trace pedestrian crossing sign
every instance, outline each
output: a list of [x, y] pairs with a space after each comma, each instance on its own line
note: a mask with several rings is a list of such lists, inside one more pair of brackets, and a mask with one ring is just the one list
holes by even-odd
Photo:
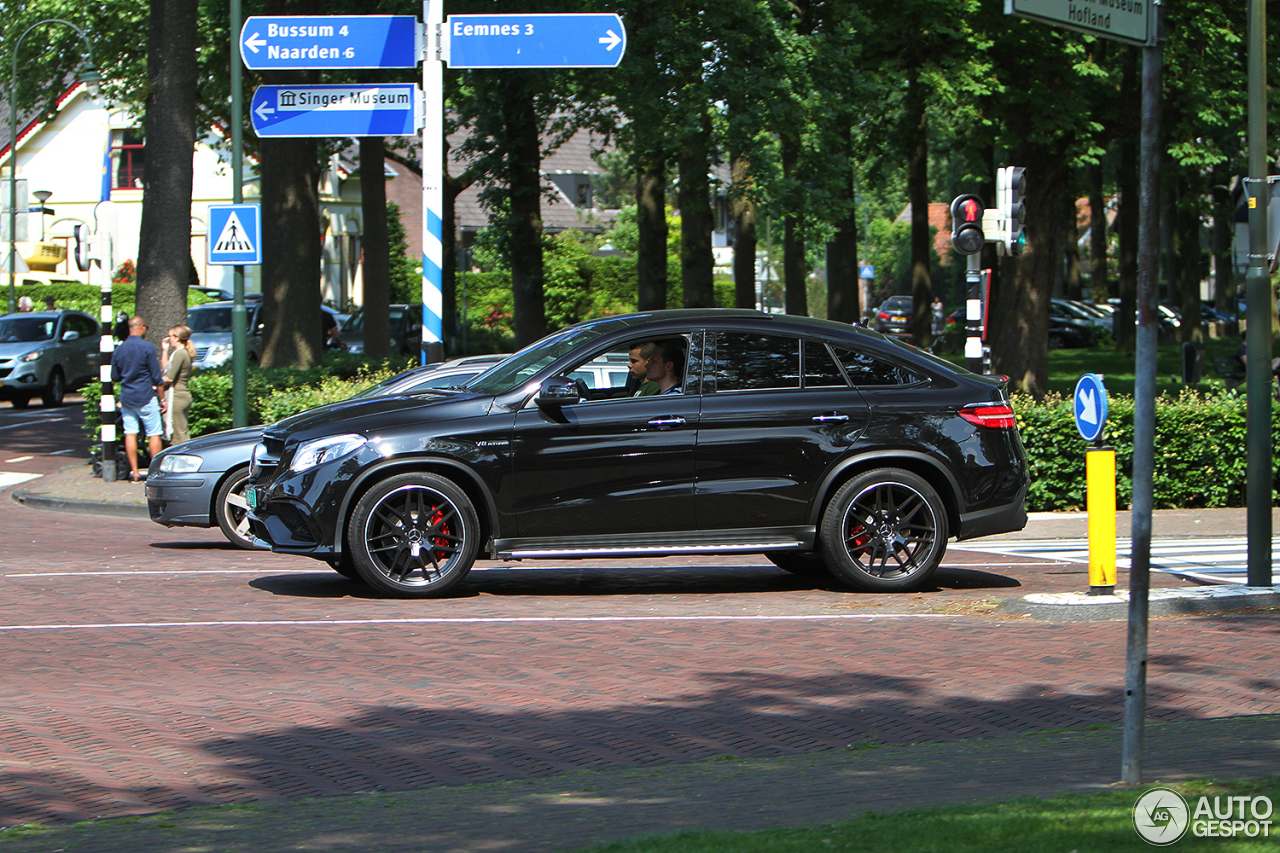
[[262, 261], [262, 235], [261, 206], [257, 203], [209, 205], [208, 263], [212, 265], [260, 265]]

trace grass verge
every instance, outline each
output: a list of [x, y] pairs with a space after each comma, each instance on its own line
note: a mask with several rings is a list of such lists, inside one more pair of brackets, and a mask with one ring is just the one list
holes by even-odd
[[[870, 813], [849, 821], [820, 828], [747, 832], [710, 832], [688, 831], [583, 848], [578, 853], [737, 853], [810, 853], [814, 851], [858, 851], [864, 853], [1065, 853], [1104, 851], [1108, 853], [1137, 853], [1158, 849], [1140, 837], [1134, 826], [1134, 806], [1140, 796], [1155, 785], [1135, 789], [1119, 788], [1090, 794], [1061, 796], [1049, 799], [1023, 798], [986, 805], [907, 810], [888, 814]], [[1193, 815], [1201, 796], [1227, 810], [1227, 797], [1268, 797], [1271, 804], [1280, 803], [1280, 776], [1251, 782], [1219, 782], [1196, 780], [1169, 786], [1182, 795]], [[1274, 853], [1280, 849], [1280, 815], [1272, 815], [1276, 832], [1250, 837], [1196, 837], [1191, 830], [1167, 848], [1174, 851], [1216, 851], [1220, 853]]]

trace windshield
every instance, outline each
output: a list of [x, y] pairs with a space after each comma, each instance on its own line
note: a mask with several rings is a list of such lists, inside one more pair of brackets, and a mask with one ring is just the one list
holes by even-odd
[[515, 389], [553, 362], [582, 345], [601, 336], [603, 330], [596, 324], [583, 327], [574, 327], [540, 340], [495, 365], [463, 386], [466, 390], [487, 395], [496, 395]]
[[0, 343], [15, 342], [34, 342], [52, 340], [56, 325], [56, 319], [48, 317], [12, 317], [0, 321]]
[[193, 333], [228, 332], [232, 331], [232, 309], [228, 307], [218, 307], [214, 308], [193, 308], [188, 311], [187, 324]]

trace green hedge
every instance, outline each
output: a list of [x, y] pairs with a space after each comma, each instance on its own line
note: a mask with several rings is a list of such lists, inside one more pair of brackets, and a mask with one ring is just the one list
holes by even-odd
[[[1156, 428], [1154, 468], [1154, 505], [1156, 509], [1231, 507], [1245, 506], [1246, 469], [1246, 398], [1229, 394], [1205, 395], [1189, 392], [1176, 396], [1163, 396], [1156, 399]], [[1085, 455], [1088, 445], [1076, 431], [1070, 398], [1052, 394], [1040, 401], [1016, 395], [1013, 402], [1030, 469], [1029, 511], [1084, 510], [1086, 501]], [[323, 404], [342, 400], [408, 366], [399, 362], [371, 362], [346, 354], [330, 354], [322, 366], [306, 370], [289, 368], [249, 369], [247, 399], [250, 424], [270, 423]], [[229, 370], [199, 371], [191, 379], [193, 402], [189, 418], [193, 437], [231, 428], [232, 386]], [[1132, 495], [1133, 433], [1134, 403], [1130, 396], [1109, 397], [1109, 413], [1102, 441], [1116, 450], [1117, 509], [1128, 509]], [[98, 425], [98, 391], [96, 383], [84, 389], [87, 430], [96, 438]], [[1273, 402], [1272, 471], [1280, 470], [1280, 403]], [[1273, 484], [1272, 503], [1277, 504], [1277, 492]]]
[[[1191, 392], [1176, 396], [1157, 397], [1153, 495], [1155, 509], [1244, 506], [1247, 461], [1245, 397], [1228, 394], [1204, 395]], [[1085, 454], [1088, 446], [1075, 428], [1071, 399], [1049, 394], [1042, 402], [1019, 396], [1013, 400], [1021, 435], [1028, 454], [1031, 479], [1028, 507], [1030, 511], [1076, 510], [1086, 508]], [[1118, 395], [1108, 399], [1109, 412], [1102, 440], [1116, 451], [1117, 508], [1128, 509], [1132, 498], [1134, 398]], [[1280, 459], [1280, 405], [1273, 402], [1272, 417], [1273, 473]], [[1272, 503], [1276, 504], [1276, 491], [1273, 484]]]
[[[56, 308], [66, 310], [82, 310], [96, 318], [100, 316], [101, 294], [99, 287], [86, 284], [57, 284], [53, 285], [28, 285], [20, 288], [20, 295], [30, 296], [37, 310], [43, 310], [45, 297], [54, 296]], [[123, 311], [130, 316], [134, 313], [136, 305], [136, 284], [117, 282], [112, 286], [112, 315]], [[198, 291], [188, 291], [188, 305], [201, 304], [212, 301], [211, 297]]]

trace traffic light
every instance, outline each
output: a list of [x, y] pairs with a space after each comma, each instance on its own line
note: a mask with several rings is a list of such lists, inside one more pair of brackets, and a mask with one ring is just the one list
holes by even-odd
[[1001, 168], [997, 175], [997, 195], [998, 205], [1004, 218], [1005, 224], [1002, 240], [1009, 255], [1020, 255], [1025, 247], [1026, 237], [1024, 228], [1026, 209], [1024, 199], [1026, 188], [1025, 168], [1010, 166]]
[[87, 271], [90, 267], [92, 248], [92, 237], [85, 223], [75, 224], [73, 231], [75, 241], [74, 256], [77, 267], [80, 271]]
[[956, 251], [965, 255], [972, 255], [981, 251], [985, 243], [985, 235], [983, 229], [983, 220], [985, 205], [980, 197], [973, 195], [961, 195], [954, 199], [951, 206], [951, 212], [953, 228], [952, 235], [952, 244]]

